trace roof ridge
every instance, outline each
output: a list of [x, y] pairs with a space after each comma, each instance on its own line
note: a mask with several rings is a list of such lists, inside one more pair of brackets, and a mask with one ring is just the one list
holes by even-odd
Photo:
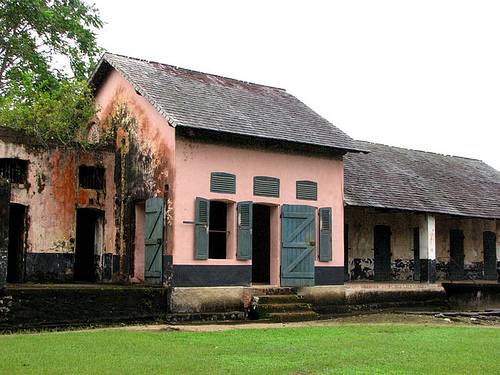
[[483, 160], [475, 158], [462, 156], [458, 155], [445, 154], [437, 152], [410, 148], [399, 146], [395, 146], [382, 143], [362, 140], [358, 140], [356, 141], [360, 142], [376, 145], [384, 146], [392, 148], [418, 152], [429, 154], [433, 154], [435, 155], [453, 158], [457, 158], [476, 161], [486, 164]]
[[123, 54], [119, 54], [106, 51], [103, 55], [103, 57], [106, 55], [112, 55], [121, 57], [126, 58], [132, 60], [140, 61], [152, 64], [157, 64], [165, 66], [170, 67], [176, 70], [182, 70], [182, 71], [205, 75], [232, 81], [248, 85], [256, 86], [278, 90], [285, 92], [287, 92], [286, 89], [274, 86], [247, 81], [216, 74], [204, 72], [197, 70], [192, 69], [164, 63], [156, 61], [129, 56]]

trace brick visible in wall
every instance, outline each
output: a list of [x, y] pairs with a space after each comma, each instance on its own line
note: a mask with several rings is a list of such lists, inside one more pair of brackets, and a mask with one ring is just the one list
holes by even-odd
[[404, 281], [414, 281], [414, 259], [396, 259], [391, 262], [391, 272], [393, 280]]
[[484, 263], [482, 262], [472, 262], [464, 265], [464, 279], [469, 280], [479, 280], [484, 278]]
[[349, 263], [349, 280], [373, 280], [374, 276], [374, 262], [373, 258], [353, 258]]

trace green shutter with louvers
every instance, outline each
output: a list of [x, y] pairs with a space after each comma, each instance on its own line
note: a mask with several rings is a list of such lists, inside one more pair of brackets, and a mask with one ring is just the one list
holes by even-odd
[[209, 211], [210, 207], [209, 200], [203, 198], [197, 197], [195, 201], [195, 256], [194, 254], [195, 259], [205, 260], [208, 259], [209, 245], [209, 234], [208, 230], [209, 226]]
[[211, 174], [210, 187], [210, 191], [216, 193], [236, 194], [236, 175], [223, 172], [212, 172]]
[[296, 197], [297, 199], [306, 200], [317, 200], [317, 183], [313, 181], [297, 181], [296, 184]]
[[253, 191], [254, 195], [259, 196], [276, 197], [280, 197], [280, 181], [278, 178], [265, 176], [254, 176], [254, 186]]
[[332, 261], [332, 208], [319, 208], [320, 226], [320, 233], [319, 240], [320, 244], [319, 249], [319, 260], [325, 262]]
[[239, 202], [237, 205], [237, 260], [248, 260], [252, 258], [252, 225], [253, 203], [249, 201], [244, 202]]

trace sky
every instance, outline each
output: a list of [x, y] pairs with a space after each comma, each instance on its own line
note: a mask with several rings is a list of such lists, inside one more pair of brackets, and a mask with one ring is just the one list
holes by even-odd
[[396, 0], [296, 1], [290, 0], [212, 1], [93, 0], [106, 24], [97, 37], [99, 44], [108, 51], [258, 83], [284, 88], [353, 138], [403, 147], [480, 159], [500, 170], [500, 1]]

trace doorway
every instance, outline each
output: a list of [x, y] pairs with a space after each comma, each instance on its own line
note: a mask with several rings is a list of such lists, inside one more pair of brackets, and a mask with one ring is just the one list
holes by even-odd
[[419, 227], [415, 227], [414, 229], [413, 227], [413, 247], [414, 269], [414, 278], [413, 276], [414, 281], [420, 281], [420, 276], [421, 272], [420, 269], [420, 229]]
[[483, 240], [484, 262], [484, 279], [489, 280], [497, 280], [498, 276], [497, 271], [496, 243], [496, 233], [489, 231], [484, 231], [483, 234]]
[[253, 207], [253, 220], [252, 257], [252, 283], [270, 284], [270, 268], [271, 236], [270, 219], [271, 207], [266, 205], [254, 204]]
[[450, 253], [449, 274], [450, 280], [464, 280], [464, 235], [462, 230], [450, 230]]
[[100, 255], [102, 228], [102, 212], [91, 209], [77, 209], [76, 232], [74, 279], [78, 281], [92, 282], [96, 281], [97, 267], [96, 256]]
[[24, 255], [25, 233], [26, 211], [26, 207], [19, 204], [10, 204], [9, 223], [8, 263], [7, 274], [7, 282], [12, 283], [17, 283], [22, 282], [24, 271]]
[[390, 244], [391, 236], [391, 231], [389, 226], [385, 225], [376, 225], [374, 228], [374, 281], [391, 281], [391, 248]]

